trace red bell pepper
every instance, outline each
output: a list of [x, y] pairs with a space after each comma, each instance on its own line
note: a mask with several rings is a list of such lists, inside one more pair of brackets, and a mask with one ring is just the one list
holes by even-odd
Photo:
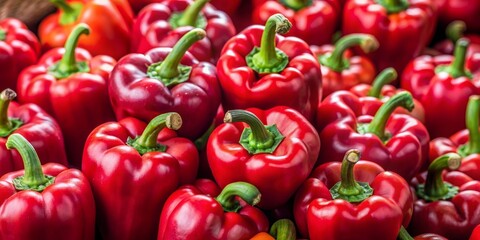
[[480, 11], [480, 2], [476, 0], [437, 0], [433, 2], [435, 2], [438, 9], [438, 18], [440, 26], [445, 26], [453, 21], [458, 20], [465, 22], [469, 30], [473, 32], [480, 32], [480, 23], [478, 19]]
[[411, 182], [416, 189], [416, 193], [418, 200], [415, 201], [413, 214], [411, 223], [408, 230], [414, 234], [427, 232], [439, 234], [451, 240], [467, 239], [471, 235], [473, 230], [480, 222], [480, 181], [475, 181], [459, 172], [455, 171], [449, 172], [442, 178], [442, 174], [445, 169], [455, 170], [461, 165], [461, 156], [455, 153], [449, 153], [439, 157], [432, 162], [428, 168], [428, 172], [426, 172], [416, 178]]
[[330, 45], [324, 45], [320, 47], [316, 46], [311, 46], [312, 50], [321, 64], [322, 80], [322, 96], [326, 97], [332, 93], [339, 90], [347, 90], [354, 86], [362, 83], [367, 84], [371, 84], [375, 78], [376, 72], [375, 67], [371, 61], [368, 58], [354, 55], [348, 48], [358, 45], [363, 51], [368, 52], [372, 51], [378, 48], [378, 43], [372, 35], [364, 34], [350, 34], [339, 39], [334, 46]]
[[463, 34], [466, 30], [466, 26], [464, 22], [460, 21], [452, 21], [447, 27], [446, 31], [446, 35], [448, 39], [435, 44], [434, 49], [440, 52], [440, 53], [452, 55], [454, 52], [455, 47], [455, 43], [461, 38], [465, 38], [470, 42], [469, 46], [467, 50], [467, 58], [475, 53], [480, 53], [480, 35], [474, 34]]
[[0, 179], [0, 228], [0, 239], [31, 240], [29, 239], [58, 239], [89, 240], [94, 239], [95, 225], [95, 202], [88, 181], [80, 170], [68, 169], [64, 166], [56, 163], [49, 163], [42, 166], [33, 146], [20, 134], [15, 133], [10, 136], [6, 143], [7, 149], [16, 149], [22, 157], [25, 166], [24, 170], [13, 172], [3, 175]]
[[204, 30], [197, 28], [190, 31], [181, 38], [173, 48], [159, 48], [153, 49], [144, 55], [138, 54], [131, 54], [126, 56], [116, 65], [111, 74], [109, 86], [110, 98], [118, 120], [130, 116], [147, 121], [160, 114], [171, 111], [177, 112], [185, 119], [189, 119], [178, 133], [193, 140], [199, 137], [207, 130], [215, 116], [221, 100], [221, 93], [215, 66], [207, 62], [200, 62], [187, 51], [196, 42], [204, 38], [206, 34]]
[[280, 219], [275, 222], [272, 225], [269, 231], [269, 233], [263, 232], [258, 233], [253, 237], [249, 239], [251, 240], [277, 240], [275, 239], [284, 240], [296, 240], [296, 232], [294, 223], [291, 220], [287, 219]]
[[199, 239], [223, 239], [234, 240], [249, 239], [259, 232], [263, 232], [268, 230], [268, 221], [264, 214], [258, 209], [252, 206], [258, 203], [261, 195], [257, 188], [251, 184], [246, 182], [234, 182], [224, 187], [221, 193], [217, 195], [212, 195], [193, 185], [185, 185], [174, 192], [167, 200], [162, 211], [157, 239], [162, 240]]
[[356, 96], [347, 91], [332, 94], [330, 98], [324, 100], [318, 110], [318, 115], [323, 118], [318, 127], [321, 141], [323, 146], [317, 163], [322, 163], [330, 161], [342, 161], [343, 156], [346, 151], [353, 148], [361, 150], [365, 158], [378, 164], [386, 170], [398, 173], [408, 181], [417, 174], [428, 158], [429, 135], [424, 125], [416, 119], [410, 116], [402, 114], [392, 114], [397, 107], [402, 107], [410, 110], [414, 107], [412, 96], [407, 92], [402, 92], [393, 96], [378, 109], [374, 116], [368, 115], [362, 115], [361, 109], [362, 105]]
[[465, 118], [465, 112], [468, 99], [471, 95], [480, 94], [480, 58], [473, 56], [466, 60], [466, 53], [469, 42], [465, 39], [459, 39], [456, 44], [455, 56], [445, 55], [436, 56], [432, 57], [427, 55], [419, 57], [410, 62], [402, 75], [401, 86], [408, 91], [410, 91], [415, 98], [419, 99], [425, 109], [425, 113], [426, 125], [432, 138], [441, 137], [447, 137], [464, 128]]
[[166, 113], [156, 117], [147, 125], [143, 122], [134, 118], [126, 118], [119, 121], [102, 124], [93, 130], [86, 142], [82, 165], [82, 170], [90, 181], [97, 204], [97, 212], [98, 226], [103, 239], [155, 239], [157, 232], [158, 223], [163, 204], [167, 198], [180, 185], [194, 182], [198, 168], [198, 153], [193, 143], [187, 139], [177, 137], [174, 131], [169, 129], [177, 130], [182, 125], [182, 118], [176, 113]]
[[234, 15], [236, 13], [242, 2], [242, 0], [231, 0], [227, 1], [221, 0], [210, 0], [210, 3], [218, 9], [225, 12], [226, 13], [230, 16]]
[[424, 49], [431, 40], [436, 24], [437, 15], [435, 6], [431, 0], [353, 0], [347, 2], [344, 8], [342, 24], [342, 30], [343, 34], [359, 33], [365, 33], [372, 34], [378, 41], [380, 46], [378, 50], [368, 54], [376, 66], [378, 70], [382, 70], [388, 67], [394, 67], [397, 72], [401, 72], [411, 59], [418, 56]]
[[17, 19], [11, 18], [0, 19], [0, 63], [2, 74], [2, 79], [0, 82], [0, 89], [5, 89], [7, 88], [16, 89], [17, 79], [21, 71], [28, 66], [36, 63], [40, 50], [40, 44], [36, 36], [28, 30], [27, 26]]
[[13, 171], [23, 169], [23, 161], [20, 155], [15, 152], [9, 154], [5, 146], [8, 136], [14, 133], [22, 134], [32, 145], [35, 149], [40, 158], [42, 164], [53, 162], [61, 164], [66, 166], [68, 164], [64, 147], [63, 137], [60, 128], [54, 119], [47, 114], [35, 104], [27, 104], [21, 105], [15, 102], [10, 102], [16, 97], [16, 93], [10, 89], [6, 89], [0, 93], [0, 151], [4, 153], [0, 155], [0, 175]]
[[477, 226], [473, 231], [471, 236], [470, 236], [469, 240], [475, 240], [480, 239], [480, 224], [478, 225]]
[[55, 48], [44, 54], [37, 64], [25, 69], [20, 76], [18, 82], [18, 93], [20, 102], [37, 104], [55, 118], [60, 126], [64, 137], [68, 159], [73, 166], [80, 167], [83, 147], [88, 134], [99, 124], [115, 119], [108, 95], [107, 80], [110, 72], [116, 62], [113, 58], [103, 55], [92, 57], [86, 50], [76, 47], [79, 37], [83, 34], [89, 34], [89, 27], [84, 24], [80, 24], [75, 27], [66, 43], [65, 48]]
[[[107, 0], [87, 0], [67, 2], [64, 0], [49, 0], [59, 8], [58, 12], [48, 16], [40, 23], [38, 31], [39, 37], [44, 51], [63, 46], [66, 42], [68, 37], [74, 29], [77, 24], [84, 23], [90, 26], [92, 30], [92, 34], [87, 38], [81, 38], [78, 43], [80, 47], [86, 49], [93, 55], [107, 55], [112, 57], [118, 59], [129, 53], [130, 41], [130, 25], [132, 21], [132, 14], [125, 0], [117, 0], [113, 1]], [[115, 2], [121, 2], [125, 2], [119, 8]]]
[[303, 41], [294, 37], [283, 37], [275, 33], [286, 33], [292, 26], [282, 14], [276, 14], [271, 16], [264, 27], [256, 25], [249, 27], [228, 41], [222, 51], [222, 55], [217, 64], [218, 74], [223, 93], [223, 100], [222, 104], [226, 110], [235, 109], [243, 109], [251, 107], [266, 109], [281, 105], [288, 106], [295, 109], [304, 115], [309, 121], [313, 119], [318, 102], [322, 95], [321, 88], [322, 77], [319, 64], [307, 44]]
[[330, 43], [333, 35], [337, 29], [339, 23], [340, 13], [341, 9], [338, 0], [317, 0], [313, 1], [297, 0], [278, 0], [276, 1], [265, 1], [261, 4], [256, 6], [252, 14], [252, 22], [255, 24], [264, 24], [268, 19], [272, 15], [279, 13], [285, 16], [292, 24], [292, 29], [285, 35], [299, 37], [310, 45], [321, 45]]
[[206, 38], [195, 43], [189, 50], [198, 60], [215, 63], [219, 56], [224, 45], [236, 32], [235, 28], [229, 17], [223, 12], [219, 11], [209, 4], [207, 0], [171, 0], [160, 3], [151, 4], [142, 9], [134, 23], [132, 37], [132, 51], [142, 53], [146, 52], [153, 48], [160, 47], [172, 47], [178, 42], [181, 37], [194, 28], [203, 28], [206, 32]]
[[280, 106], [264, 111], [259, 109], [235, 110], [228, 111], [225, 116], [225, 124], [219, 126], [211, 134], [207, 144], [207, 156], [215, 180], [222, 187], [236, 181], [245, 181], [257, 186], [262, 194], [262, 200], [258, 205], [263, 209], [273, 209], [281, 206], [286, 203], [296, 190], [309, 175], [317, 159], [320, 148], [320, 141], [314, 127], [298, 112], [288, 107]]
[[383, 170], [380, 166], [372, 162], [360, 161], [360, 154], [358, 150], [349, 150], [344, 155], [342, 162], [331, 162], [320, 165], [304, 183], [296, 193], [294, 205], [295, 220], [301, 235], [313, 239], [386, 239], [396, 239], [402, 225], [408, 225], [413, 208], [413, 198], [407, 182], [397, 174]]

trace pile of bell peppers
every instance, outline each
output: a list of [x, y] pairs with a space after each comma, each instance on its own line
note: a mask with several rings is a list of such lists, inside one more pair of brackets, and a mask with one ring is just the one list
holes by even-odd
[[14, 17], [0, 19], [0, 215], [0, 240], [49, 239], [110, 240], [145, 239], [292, 240], [395, 239], [480, 240], [480, 20], [480, 3], [475, 0], [134, 0], [48, 0], [57, 10], [44, 18], [34, 31]]

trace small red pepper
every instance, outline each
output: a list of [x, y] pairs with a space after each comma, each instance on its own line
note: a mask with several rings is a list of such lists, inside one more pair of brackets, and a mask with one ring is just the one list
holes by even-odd
[[147, 125], [142, 121], [132, 118], [126, 118], [119, 121], [102, 124], [93, 130], [86, 142], [82, 165], [82, 170], [90, 181], [96, 201], [98, 226], [103, 239], [155, 239], [158, 228], [158, 223], [163, 204], [167, 198], [180, 185], [194, 182], [198, 168], [198, 153], [193, 143], [187, 139], [176, 136], [175, 132], [169, 129], [177, 130], [182, 125], [182, 118], [176, 113], [166, 113], [156, 117]]
[[467, 52], [467, 58], [475, 53], [480, 53], [480, 35], [476, 34], [463, 34], [466, 30], [466, 26], [464, 22], [456, 20], [450, 23], [447, 27], [446, 31], [446, 35], [448, 39], [435, 44], [434, 49], [438, 51], [443, 54], [447, 54], [452, 55], [454, 52], [456, 42], [461, 38], [467, 39], [470, 43]]
[[16, 149], [22, 157], [24, 164], [24, 170], [13, 172], [3, 175], [0, 179], [0, 224], [1, 228], [0, 239], [28, 240], [33, 239], [57, 239], [90, 240], [95, 238], [95, 202], [88, 181], [80, 170], [68, 169], [64, 166], [56, 163], [49, 163], [42, 166], [33, 146], [20, 134], [11, 134], [6, 143], [7, 149]]
[[264, 27], [256, 25], [249, 27], [228, 41], [222, 51], [222, 55], [217, 64], [218, 74], [223, 93], [223, 100], [222, 104], [226, 110], [235, 109], [243, 109], [251, 107], [266, 109], [282, 105], [293, 108], [301, 113], [309, 120], [313, 120], [318, 102], [322, 95], [321, 88], [322, 77], [319, 64], [307, 44], [298, 38], [280, 36], [275, 33], [286, 33], [292, 25], [281, 13], [271, 16]]
[[228, 111], [225, 115], [225, 123], [216, 128], [211, 134], [207, 144], [207, 156], [215, 180], [221, 187], [236, 181], [246, 181], [258, 187], [262, 194], [262, 200], [258, 205], [263, 209], [273, 209], [281, 206], [286, 203], [296, 190], [309, 175], [317, 159], [320, 148], [320, 141], [314, 128], [299, 112], [287, 107], [280, 106], [264, 111], [259, 109], [235, 110]]
[[480, 32], [480, 23], [478, 19], [480, 11], [480, 2], [476, 0], [438, 0], [434, 1], [438, 10], [438, 20], [440, 26], [445, 26], [450, 23], [456, 20], [460, 20], [466, 23], [468, 29], [474, 32]]
[[294, 223], [291, 220], [287, 219], [279, 219], [273, 223], [269, 231], [269, 233], [263, 232], [258, 233], [253, 237], [249, 239], [251, 240], [277, 240], [275, 239], [282, 240], [296, 240], [296, 232]]
[[5, 89], [7, 88], [16, 89], [18, 75], [25, 68], [36, 63], [40, 52], [40, 44], [36, 36], [31, 32], [30, 32], [25, 24], [18, 20], [13, 18], [0, 19], [0, 63], [2, 74], [0, 85], [0, 89]]

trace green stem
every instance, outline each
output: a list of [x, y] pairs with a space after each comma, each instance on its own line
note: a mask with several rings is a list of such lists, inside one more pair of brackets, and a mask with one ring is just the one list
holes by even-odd
[[375, 115], [372, 121], [368, 125], [366, 132], [374, 134], [378, 136], [382, 140], [386, 139], [386, 134], [385, 130], [386, 124], [388, 120], [394, 111], [398, 107], [403, 107], [409, 111], [413, 110], [414, 106], [412, 95], [409, 92], [405, 91], [397, 94], [392, 97], [386, 102], [382, 105]]
[[393, 14], [401, 12], [409, 8], [410, 4], [409, 4], [408, 0], [376, 0], [377, 3], [381, 5], [386, 9], [388, 14]]
[[8, 113], [9, 103], [18, 95], [11, 89], [8, 88], [6, 89], [0, 93], [0, 137], [6, 137], [21, 126], [23, 123], [21, 120], [17, 119], [11, 119], [8, 117]]
[[400, 240], [414, 240], [414, 239], [403, 226], [401, 226], [397, 239]]
[[394, 68], [389, 67], [385, 69], [377, 75], [377, 76], [373, 82], [372, 87], [367, 95], [372, 97], [379, 98], [381, 97], [381, 91], [384, 86], [391, 83], [398, 77], [397, 73]]
[[354, 46], [358, 46], [362, 48], [362, 50], [368, 53], [378, 48], [379, 44], [375, 37], [369, 34], [349, 34], [339, 39], [335, 44], [335, 48], [332, 53], [328, 55], [324, 55], [319, 58], [321, 64], [337, 72], [340, 72], [345, 69], [349, 68], [349, 63], [348, 59], [344, 58], [344, 52], [348, 49]]
[[22, 158], [24, 165], [24, 175], [16, 178], [13, 181], [15, 188], [20, 191], [23, 190], [27, 190], [42, 191], [48, 186], [53, 184], [54, 178], [49, 176], [44, 175], [42, 168], [41, 163], [37, 154], [35, 150], [31, 144], [20, 134], [14, 133], [8, 137], [6, 144], [7, 149], [16, 149], [20, 154]]
[[313, 0], [280, 0], [281, 3], [288, 8], [289, 8], [296, 11], [301, 10], [301, 9], [309, 6], [312, 5]]
[[480, 136], [479, 125], [480, 103], [480, 95], [475, 95], [470, 97], [467, 105], [466, 118], [466, 125], [469, 132], [469, 140], [467, 144], [467, 148], [464, 156], [468, 156], [468, 155], [476, 153], [480, 153]]
[[188, 6], [177, 21], [178, 27], [183, 26], [191, 26], [195, 27], [199, 15], [204, 6], [210, 1], [208, 0], [195, 0], [192, 4]]
[[434, 70], [438, 73], [439, 72], [446, 72], [451, 76], [454, 78], [462, 77], [466, 77], [470, 79], [472, 79], [472, 74], [468, 71], [465, 68], [466, 57], [469, 44], [469, 40], [464, 38], [461, 38], [456, 41], [454, 53], [454, 58], [453, 62], [449, 65], [443, 65], [439, 66]]
[[296, 238], [296, 231], [294, 223], [291, 220], [287, 219], [280, 219], [275, 222], [272, 226], [269, 233], [273, 237], [278, 240], [295, 240]]
[[253, 206], [259, 203], [261, 199], [261, 195], [258, 189], [253, 185], [249, 183], [245, 182], [235, 182], [227, 185], [222, 191], [215, 199], [223, 206], [224, 211], [229, 212], [237, 212], [241, 207], [239, 203], [235, 198], [238, 196], [248, 204]]
[[463, 37], [463, 34], [466, 30], [466, 25], [463, 21], [457, 20], [455, 20], [448, 25], [446, 29], [446, 35], [449, 40], [455, 45], [456, 42], [462, 37]]
[[1, 28], [0, 29], [0, 41], [5, 41], [6, 37], [6, 30], [5, 30]]
[[67, 25], [76, 22], [81, 11], [83, 6], [81, 3], [68, 3], [64, 0], [50, 0], [51, 3], [61, 10], [60, 18], [59, 20], [61, 25]]

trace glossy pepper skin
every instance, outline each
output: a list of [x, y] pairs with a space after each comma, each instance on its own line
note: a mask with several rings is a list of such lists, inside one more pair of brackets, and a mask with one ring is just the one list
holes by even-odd
[[285, 16], [292, 24], [292, 28], [285, 36], [294, 36], [302, 39], [310, 45], [321, 45], [330, 43], [333, 35], [337, 29], [341, 11], [339, 3], [337, 0], [315, 0], [311, 1], [297, 0], [277, 0], [275, 1], [265, 1], [261, 4], [255, 7], [252, 16], [252, 20], [253, 24], [264, 24], [268, 19], [272, 15], [279, 13]]
[[206, 37], [196, 43], [191, 47], [190, 51], [198, 60], [209, 62], [216, 63], [222, 49], [227, 40], [234, 36], [236, 32], [235, 28], [229, 16], [223, 12], [218, 10], [205, 0], [172, 0], [159, 3], [151, 4], [142, 9], [134, 23], [132, 31], [132, 45], [131, 49], [133, 52], [144, 53], [153, 48], [160, 47], [173, 47], [183, 35], [195, 28], [202, 28], [207, 32]]
[[460, 20], [464, 22], [470, 31], [475, 32], [480, 32], [480, 23], [478, 19], [480, 11], [480, 2], [475, 0], [436, 0], [435, 2], [438, 9], [438, 19], [440, 26], [445, 26], [455, 20]]
[[268, 230], [268, 221], [262, 211], [254, 206], [260, 199], [260, 193], [256, 187], [251, 184], [244, 182], [236, 182], [228, 185], [218, 194], [212, 195], [201, 186], [205, 184], [203, 181], [198, 188], [199, 184], [183, 186], [170, 195], [163, 208], [159, 225], [158, 240], [202, 239], [223, 240], [234, 240], [249, 239], [259, 232], [263, 232]]
[[307, 44], [299, 38], [291, 37], [284, 37], [275, 33], [285, 33], [292, 26], [282, 14], [276, 14], [271, 16], [264, 27], [256, 25], [249, 27], [228, 41], [223, 49], [222, 54], [217, 64], [218, 73], [223, 95], [222, 104], [226, 110], [235, 109], [245, 109], [251, 107], [266, 109], [282, 105], [296, 109], [308, 119], [313, 120], [318, 102], [322, 95], [321, 88], [321, 73], [319, 64]]
[[371, 34], [378, 40], [380, 47], [375, 51], [367, 55], [375, 64], [378, 70], [382, 70], [388, 67], [393, 67], [398, 72], [402, 72], [411, 59], [418, 56], [424, 49], [430, 41], [436, 25], [437, 14], [434, 4], [429, 0], [397, 0], [393, 1], [381, 0], [353, 0], [346, 3], [343, 14], [342, 34], [361, 33]]
[[15, 151], [9, 152], [5, 146], [8, 136], [15, 133], [21, 134], [29, 141], [36, 150], [42, 164], [53, 162], [68, 166], [64, 145], [64, 142], [60, 127], [53, 118], [35, 104], [21, 104], [11, 101], [16, 97], [16, 93], [10, 89], [6, 89], [0, 93], [0, 153], [0, 175], [17, 170], [23, 169], [23, 162], [21, 156]]
[[466, 39], [459, 39], [456, 44], [455, 57], [450, 55], [431, 56], [425, 55], [412, 60], [402, 74], [401, 87], [406, 90], [411, 92], [414, 97], [420, 100], [425, 109], [426, 126], [431, 134], [432, 138], [441, 137], [447, 137], [464, 128], [466, 107], [469, 97], [480, 93], [479, 80], [480, 82], [480, 58], [473, 56], [469, 58], [466, 57], [468, 42]]
[[79, 24], [72, 32], [64, 48], [55, 48], [44, 54], [37, 64], [25, 69], [19, 78], [17, 90], [20, 102], [25, 103], [35, 103], [56, 119], [62, 130], [69, 163], [75, 167], [80, 167], [84, 143], [89, 133], [100, 124], [115, 119], [108, 95], [107, 81], [109, 74], [116, 62], [113, 58], [103, 55], [92, 57], [86, 50], [76, 47], [76, 42], [80, 35], [90, 32], [87, 25]]
[[351, 150], [346, 153], [343, 162], [331, 162], [323, 164], [316, 168], [296, 193], [294, 204], [295, 219], [300, 235], [312, 239], [381, 239], [395, 239], [402, 225], [408, 225], [413, 209], [413, 198], [407, 182], [397, 174], [385, 170], [375, 163], [367, 161], [359, 161], [360, 156], [358, 150]]
[[88, 181], [80, 170], [69, 169], [62, 165], [55, 163], [48, 163], [42, 166], [33, 146], [19, 134], [15, 133], [10, 136], [6, 143], [8, 149], [16, 149], [22, 156], [25, 166], [25, 170], [7, 173], [0, 178], [0, 228], [0, 238], [6, 240], [55, 239], [93, 240], [95, 227], [95, 202]]
[[[118, 59], [129, 53], [130, 41], [130, 27], [133, 16], [130, 9], [124, 0], [88, 0], [80, 1], [50, 0], [60, 9], [55, 13], [46, 17], [39, 25], [38, 33], [44, 52], [51, 49], [64, 46], [67, 39], [77, 24], [82, 23], [89, 25], [92, 31], [91, 36], [79, 39], [79, 46], [87, 50], [93, 55], [107, 55], [112, 57]], [[118, 7], [114, 2], [123, 2], [125, 3]]]
[[232, 110], [226, 113], [224, 121], [226, 122], [215, 129], [211, 134], [207, 144], [207, 157], [215, 180], [221, 187], [236, 181], [245, 181], [254, 184], [262, 192], [262, 201], [257, 205], [263, 209], [274, 209], [285, 204], [310, 173], [317, 159], [320, 148], [320, 141], [314, 127], [298, 112], [288, 107], [280, 106], [265, 110], [251, 108], [246, 111], [238, 110]]
[[27, 26], [19, 20], [12, 18], [5, 18], [0, 20], [0, 64], [2, 72], [2, 79], [0, 82], [0, 89], [2, 90], [7, 88], [16, 89], [17, 79], [21, 71], [28, 66], [35, 64], [38, 58], [40, 51], [40, 43], [36, 36], [28, 30]]
[[198, 153], [193, 143], [187, 139], [178, 137], [174, 131], [181, 126], [181, 117], [175, 113], [168, 113], [157, 116], [148, 125], [142, 121], [134, 118], [126, 118], [119, 121], [102, 124], [93, 130], [86, 142], [82, 165], [82, 170], [90, 182], [96, 200], [98, 225], [102, 239], [155, 239], [162, 206], [168, 196], [176, 190], [178, 186], [194, 182], [198, 168]]
[[196, 28], [187, 33], [173, 48], [156, 48], [145, 54], [129, 54], [119, 61], [113, 70], [110, 78], [109, 89], [110, 97], [117, 119], [121, 119], [130, 116], [148, 121], [159, 114], [171, 111], [178, 112], [184, 119], [188, 119], [179, 131], [180, 136], [185, 136], [193, 140], [199, 137], [208, 129], [214, 118], [221, 100], [221, 93], [215, 66], [207, 62], [200, 62], [187, 51], [192, 45], [205, 37], [206, 33], [201, 29]]
[[473, 240], [480, 239], [480, 225], [478, 225], [473, 231], [471, 236], [470, 236], [469, 240]]
[[447, 54], [452, 55], [454, 52], [456, 42], [461, 38], [467, 39], [470, 43], [467, 52], [467, 56], [470, 56], [475, 53], [480, 53], [480, 35], [476, 34], [469, 34], [464, 32], [468, 29], [464, 21], [452, 21], [447, 27], [446, 30], [446, 37], [448, 38], [434, 45], [434, 49], [438, 51], [443, 54]]

